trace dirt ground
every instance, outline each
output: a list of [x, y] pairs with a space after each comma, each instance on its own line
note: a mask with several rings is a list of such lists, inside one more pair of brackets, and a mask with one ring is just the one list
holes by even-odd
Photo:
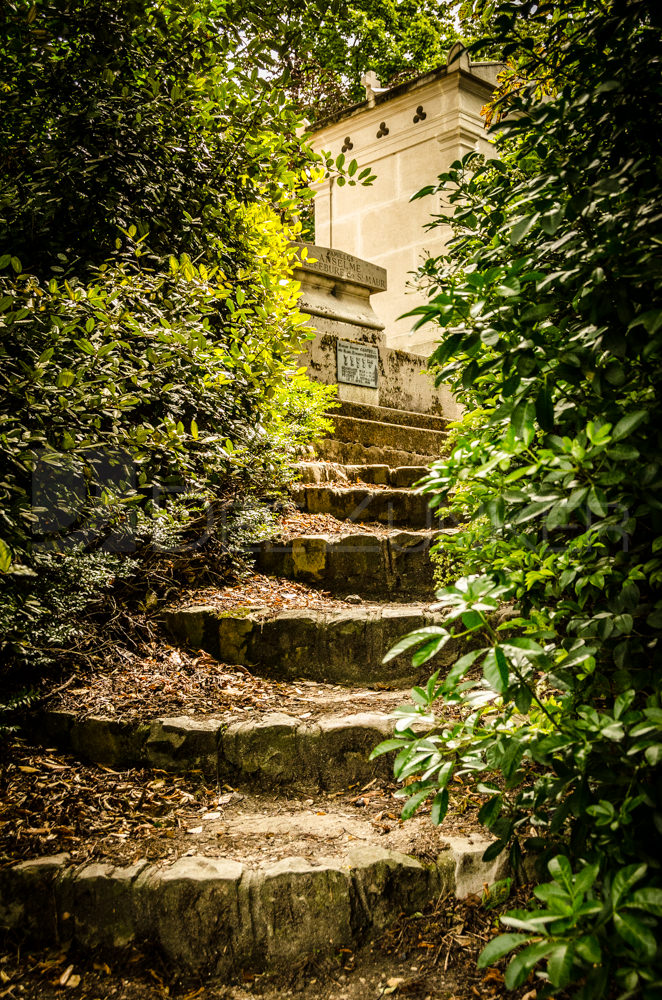
[[0, 757], [0, 867], [21, 860], [68, 851], [75, 863], [94, 858], [127, 865], [144, 858], [154, 862], [168, 862], [187, 854], [230, 857], [249, 865], [267, 864], [293, 854], [313, 858], [341, 853], [350, 845], [362, 839], [417, 856], [423, 860], [435, 860], [448, 836], [481, 837], [476, 816], [482, 800], [467, 793], [459, 782], [451, 787], [451, 808], [442, 830], [434, 827], [425, 811], [405, 823], [400, 820], [401, 799], [394, 797], [395, 785], [373, 781], [363, 787], [305, 797], [300, 794], [252, 794], [225, 786], [220, 789], [205, 783], [200, 773], [181, 776], [153, 770], [115, 771], [105, 766], [80, 764], [74, 757], [13, 739], [4, 746]]

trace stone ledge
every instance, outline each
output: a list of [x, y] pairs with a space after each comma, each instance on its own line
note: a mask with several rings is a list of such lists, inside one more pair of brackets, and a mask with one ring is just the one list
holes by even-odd
[[0, 928], [46, 943], [74, 942], [85, 949], [118, 948], [145, 943], [156, 945], [165, 958], [183, 972], [228, 975], [239, 970], [271, 968], [359, 944], [369, 932], [385, 927], [400, 913], [414, 913], [446, 892], [462, 897], [499, 878], [504, 866], [497, 862], [487, 865], [477, 857], [486, 847], [456, 837], [434, 864], [424, 865], [413, 857], [365, 843], [350, 849], [346, 856], [325, 858], [316, 863], [292, 856], [254, 870], [228, 858], [184, 856], [167, 867], [151, 866], [144, 860], [125, 868], [97, 862], [73, 867], [67, 854], [24, 862], [0, 871]]
[[408, 451], [391, 447], [384, 447], [368, 446], [354, 442], [341, 441], [335, 438], [325, 438], [315, 443], [315, 451], [319, 458], [326, 461], [347, 465], [377, 465], [384, 464], [392, 467], [410, 465], [429, 465], [440, 456]]
[[261, 788], [313, 791], [335, 791], [379, 777], [390, 778], [391, 760], [387, 755], [370, 762], [369, 754], [380, 741], [392, 734], [393, 722], [388, 715], [376, 712], [324, 716], [314, 721], [301, 719], [282, 713], [269, 713], [258, 719], [225, 724], [219, 720], [200, 717], [157, 718], [149, 722], [124, 722], [102, 717], [77, 718], [73, 711], [46, 711], [38, 716], [36, 723], [40, 736], [83, 759], [119, 769], [141, 767], [156, 768], [173, 774], [199, 770], [211, 781]]
[[[403, 654], [386, 664], [381, 662], [387, 651], [409, 631], [444, 622], [443, 616], [420, 604], [385, 604], [320, 611], [311, 609], [283, 611], [263, 621], [257, 614], [222, 612], [213, 607], [195, 605], [170, 611], [165, 614], [165, 624], [177, 640], [205, 650], [225, 663], [242, 665], [260, 674], [278, 679], [304, 679], [337, 684], [393, 688], [406, 687], [428, 677], [428, 667], [413, 668], [409, 654]], [[449, 666], [466, 650], [461, 642], [450, 641], [436, 659], [436, 666]]]
[[402, 531], [395, 531], [384, 537], [358, 532], [342, 535], [301, 535], [285, 542], [267, 541], [260, 543], [255, 553], [257, 568], [262, 572], [311, 584], [320, 584], [338, 594], [354, 593], [392, 600], [432, 599], [434, 592], [434, 568], [430, 558], [430, 547], [435, 538], [435, 531]]
[[335, 463], [309, 462], [300, 462], [296, 467], [301, 482], [319, 485], [325, 483], [359, 483], [388, 486], [396, 488], [411, 488], [428, 473], [429, 469], [425, 465], [389, 467], [388, 465], [342, 465]]
[[[382, 488], [372, 489], [368, 486], [313, 485], [306, 484], [293, 487], [293, 499], [302, 512], [314, 514], [329, 514], [338, 519], [355, 523], [376, 522], [391, 527], [402, 526], [411, 529], [430, 529], [440, 525], [440, 518], [444, 517], [444, 511], [433, 511], [429, 506], [428, 497], [408, 489]], [[456, 522], [446, 514], [445, 521], [446, 525]]]

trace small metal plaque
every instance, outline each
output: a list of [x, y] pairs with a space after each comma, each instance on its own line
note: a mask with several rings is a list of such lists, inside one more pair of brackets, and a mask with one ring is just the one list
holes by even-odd
[[343, 383], [373, 388], [378, 388], [379, 352], [377, 347], [371, 345], [337, 340], [337, 381]]

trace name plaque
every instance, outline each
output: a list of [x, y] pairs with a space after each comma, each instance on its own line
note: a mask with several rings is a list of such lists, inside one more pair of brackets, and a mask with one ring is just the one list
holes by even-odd
[[371, 345], [337, 340], [337, 382], [359, 386], [374, 388], [378, 388], [379, 352], [377, 347]]

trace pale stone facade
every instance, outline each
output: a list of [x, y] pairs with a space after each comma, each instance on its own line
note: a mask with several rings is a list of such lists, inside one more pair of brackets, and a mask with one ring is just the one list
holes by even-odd
[[448, 231], [439, 228], [428, 234], [423, 227], [440, 208], [439, 196], [430, 196], [410, 203], [411, 196], [426, 185], [434, 184], [439, 174], [448, 169], [451, 163], [473, 149], [492, 154], [480, 110], [492, 95], [500, 63], [472, 63], [459, 45], [452, 48], [446, 66], [386, 92], [377, 89], [374, 73], [365, 78], [367, 100], [323, 123], [313, 134], [313, 147], [333, 154], [334, 158], [343, 150], [348, 160], [356, 158], [361, 169], [369, 165], [378, 177], [371, 187], [339, 185], [331, 180], [320, 183], [315, 196], [316, 244], [344, 251], [387, 269], [388, 289], [374, 294], [371, 304], [385, 327], [387, 345], [427, 356], [432, 351], [434, 331], [424, 328], [411, 335], [412, 320], [397, 319], [421, 301], [407, 286], [411, 275], [427, 252], [435, 256], [442, 251]]

